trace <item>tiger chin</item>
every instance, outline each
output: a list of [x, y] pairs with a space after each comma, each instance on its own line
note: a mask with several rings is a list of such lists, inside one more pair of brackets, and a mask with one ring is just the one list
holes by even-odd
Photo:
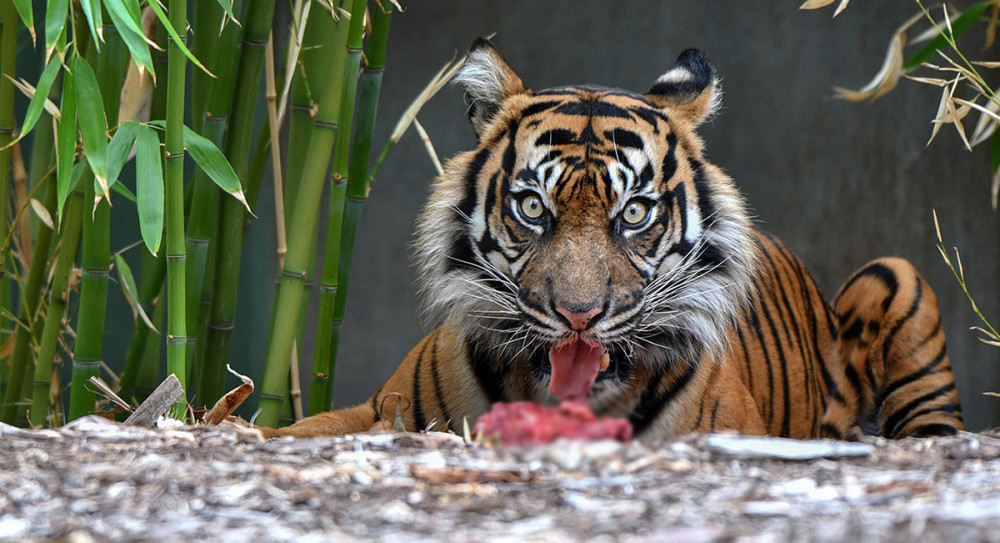
[[411, 351], [388, 381], [365, 404], [312, 416], [282, 429], [260, 428], [264, 437], [359, 433], [393, 418], [398, 406], [408, 430], [461, 430], [464, 419], [472, 423], [495, 402], [583, 400], [599, 415], [627, 417], [639, 439], [652, 440], [693, 432], [729, 431], [801, 438], [842, 438], [855, 429], [892, 438], [955, 433], [964, 427], [934, 292], [907, 261], [891, 258], [872, 261], [849, 278], [830, 305], [799, 259], [777, 239], [755, 228], [733, 180], [707, 160], [696, 128], [718, 110], [721, 95], [715, 69], [701, 51], [687, 49], [645, 94], [594, 86], [565, 86], [537, 91], [529, 90], [489, 42], [477, 39], [457, 79], [466, 92], [477, 148], [454, 157], [435, 181], [417, 225], [416, 250], [426, 307], [439, 325]]

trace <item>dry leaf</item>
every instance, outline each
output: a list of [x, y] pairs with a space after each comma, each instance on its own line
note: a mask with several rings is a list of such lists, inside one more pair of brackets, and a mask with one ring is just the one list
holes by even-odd
[[836, 0], [808, 0], [798, 7], [801, 10], [807, 10], [818, 9], [826, 6], [831, 4]]
[[16, 340], [16, 334], [10, 334], [0, 347], [0, 358], [7, 358], [13, 353]]
[[252, 380], [248, 377], [235, 372], [227, 363], [227, 370], [241, 380], [243, 384], [234, 389], [219, 399], [213, 407], [203, 417], [202, 422], [207, 425], [216, 425], [228, 416], [246, 400], [254, 390], [254, 385]]
[[425, 147], [425, 149], [430, 157], [438, 175], [443, 175], [443, 168], [432, 142], [424, 128], [415, 116], [413, 120], [413, 125]]
[[935, 137], [941, 125], [946, 124], [953, 124], [967, 148], [971, 150], [971, 147], [966, 136], [962, 121], [972, 108], [968, 105], [963, 105], [960, 107], [956, 107], [956, 99], [953, 95], [956, 88], [959, 82], [965, 78], [960, 73], [955, 79], [950, 87], [946, 87], [943, 91], [941, 100], [936, 117], [932, 121], [933, 127], [931, 136], [927, 143], [928, 146]]
[[464, 64], [466, 56], [464, 56], [456, 61], [452, 61], [446, 64], [438, 71], [427, 85], [404, 112], [394, 129], [390, 138], [391, 142], [396, 142], [403, 135], [415, 118], [419, 110], [438, 92], [445, 86]]
[[45, 226], [51, 230], [54, 230], [54, 225], [50, 214], [43, 204], [36, 199], [30, 199], [30, 203], [32, 210], [38, 218]]
[[[30, 99], [34, 97], [36, 90], [36, 88], [23, 79], [15, 79], [9, 75], [4, 75], [26, 96]], [[43, 104], [45, 110], [53, 117], [54, 121], [58, 121], [61, 117], [61, 113], [58, 107], [50, 99], [46, 98]]]
[[89, 383], [95, 387], [97, 391], [113, 403], [130, 413], [135, 409], [114, 392], [100, 377], [93, 376], [89, 378]]
[[841, 13], [846, 8], [850, 1], [851, 0], [841, 0], [841, 2], [836, 9], [833, 16], [835, 17]]
[[[121, 90], [118, 122], [133, 120], [144, 122], [149, 120], [153, 89], [155, 82], [143, 67], [137, 65], [134, 60], [130, 60], [126, 77]], [[147, 39], [155, 39], [155, 35], [157, 18], [152, 9], [148, 7], [142, 11], [142, 27]], [[130, 158], [134, 155], [130, 154]]]
[[1000, 103], [994, 100], [989, 100], [985, 106], [988, 112], [982, 112], [972, 136], [972, 140], [971, 144], [973, 147], [987, 140], [995, 131], [1000, 121], [1000, 117], [997, 116], [1000, 111]]
[[897, 84], [900, 78], [905, 74], [903, 53], [903, 49], [906, 42], [906, 30], [922, 17], [922, 13], [918, 13], [898, 27], [891, 40], [882, 66], [870, 82], [859, 90], [852, 90], [838, 87], [834, 89], [838, 97], [851, 101], [862, 101], [868, 99], [873, 101], [893, 89]]

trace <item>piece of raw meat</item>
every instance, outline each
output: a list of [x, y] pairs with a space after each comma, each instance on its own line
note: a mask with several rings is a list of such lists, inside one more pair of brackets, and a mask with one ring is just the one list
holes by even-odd
[[627, 442], [632, 438], [632, 427], [627, 420], [619, 418], [599, 418], [594, 414], [586, 403], [579, 401], [565, 401], [554, 408], [531, 402], [495, 403], [489, 412], [482, 416], [475, 425], [475, 430], [480, 436], [495, 437], [504, 445], [527, 446], [549, 443], [561, 438], [568, 439], [593, 441], [605, 439], [612, 439]]

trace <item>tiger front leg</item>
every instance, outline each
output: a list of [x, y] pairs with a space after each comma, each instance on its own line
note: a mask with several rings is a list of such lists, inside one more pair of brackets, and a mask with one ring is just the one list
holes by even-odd
[[254, 428], [266, 439], [287, 436], [302, 438], [335, 435], [342, 435], [367, 431], [375, 425], [376, 421], [375, 412], [369, 404], [361, 404], [354, 407], [331, 411], [308, 417], [292, 425], [281, 428], [259, 427]]

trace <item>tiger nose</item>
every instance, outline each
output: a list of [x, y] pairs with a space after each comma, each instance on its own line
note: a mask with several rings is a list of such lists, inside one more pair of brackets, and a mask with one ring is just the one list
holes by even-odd
[[573, 330], [580, 331], [587, 329], [590, 322], [603, 311], [600, 307], [580, 312], [572, 311], [564, 307], [559, 307], [555, 310], [564, 317], [569, 323]]

